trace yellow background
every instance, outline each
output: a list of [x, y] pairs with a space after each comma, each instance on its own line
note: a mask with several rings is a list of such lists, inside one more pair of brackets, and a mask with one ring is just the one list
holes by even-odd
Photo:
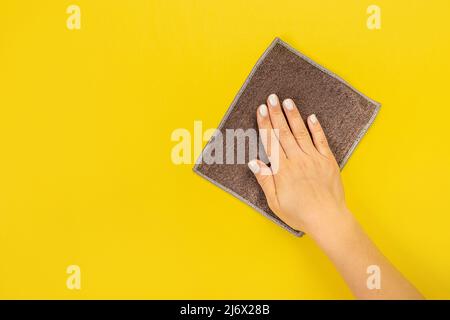
[[[171, 132], [178, 127], [193, 130], [193, 120], [202, 120], [204, 128], [216, 127], [253, 65], [276, 35], [339, 75], [382, 105], [380, 114], [342, 172], [349, 206], [372, 238], [400, 270], [429, 298], [450, 298], [450, 191], [449, 109], [450, 1], [355, 1], [245, 1], [241, 0], [213, 1], [162, 0], [158, 1], [20, 1], [8, 0], [0, 5], [0, 298], [352, 298], [349, 291], [329, 261], [308, 237], [297, 239], [244, 204], [193, 173], [191, 164], [177, 166], [171, 163]], [[80, 265], [82, 286], [80, 291], [66, 289], [66, 267], [72, 264]], [[374, 3], [382, 7], [382, 30], [368, 30], [366, 8]], [[73, 3], [81, 7], [81, 30], [66, 29], [66, 8]]]

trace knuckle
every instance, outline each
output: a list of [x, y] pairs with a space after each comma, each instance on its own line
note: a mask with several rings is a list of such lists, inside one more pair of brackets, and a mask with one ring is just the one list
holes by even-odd
[[339, 167], [332, 153], [328, 153], [320, 159], [324, 160], [325, 161], [321, 161], [321, 165], [329, 171], [335, 171], [340, 172]]
[[326, 139], [325, 136], [323, 136], [318, 139], [318, 144], [324, 147], [326, 147], [328, 144]]
[[291, 133], [290, 129], [285, 126], [282, 126], [279, 130], [280, 135], [283, 136], [287, 136], [291, 134]]
[[270, 181], [271, 177], [267, 175], [260, 175], [259, 178], [259, 182], [262, 189], [266, 189]]
[[316, 128], [313, 128], [312, 132], [317, 135], [322, 136], [324, 136], [324, 132], [323, 130], [320, 126], [316, 126]]
[[308, 137], [309, 137], [309, 132], [308, 134], [307, 130], [298, 130], [295, 134], [295, 139], [298, 140], [302, 140]]

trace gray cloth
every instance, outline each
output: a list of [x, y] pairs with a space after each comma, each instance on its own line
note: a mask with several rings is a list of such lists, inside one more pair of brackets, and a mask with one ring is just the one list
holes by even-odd
[[[341, 169], [345, 164], [357, 145], [372, 123], [380, 108], [380, 104], [365, 96], [336, 75], [311, 60], [281, 40], [276, 38], [258, 61], [236, 96], [221, 122], [218, 128], [225, 138], [225, 129], [257, 129], [256, 116], [257, 107], [266, 101], [267, 97], [272, 93], [276, 93], [281, 101], [286, 98], [292, 98], [297, 105], [304, 120], [311, 114], [316, 114], [325, 132], [332, 150]], [[249, 205], [265, 216], [297, 236], [301, 236], [303, 233], [290, 227], [278, 218], [268, 207], [265, 197], [252, 172], [248, 169], [246, 162], [253, 159], [247, 158], [245, 163], [239, 164], [207, 164], [198, 160], [193, 170], [200, 175]], [[203, 151], [202, 156], [214, 140], [214, 136], [208, 143]]]

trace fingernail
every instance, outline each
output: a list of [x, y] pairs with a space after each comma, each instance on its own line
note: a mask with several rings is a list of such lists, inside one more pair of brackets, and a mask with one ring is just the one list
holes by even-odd
[[293, 110], [294, 106], [293, 101], [290, 99], [285, 99], [283, 102], [283, 104], [284, 108], [285, 108], [290, 111]]
[[309, 118], [312, 124], [315, 125], [317, 122], [317, 118], [315, 114], [311, 114]]
[[271, 107], [275, 107], [278, 103], [278, 98], [276, 94], [273, 94], [269, 95], [269, 103]]
[[263, 105], [260, 105], [259, 110], [259, 112], [262, 117], [266, 117], [268, 113], [267, 106], [265, 104], [261, 104]]
[[251, 160], [248, 164], [248, 166], [253, 173], [256, 174], [260, 171], [259, 165], [257, 164], [256, 160]]

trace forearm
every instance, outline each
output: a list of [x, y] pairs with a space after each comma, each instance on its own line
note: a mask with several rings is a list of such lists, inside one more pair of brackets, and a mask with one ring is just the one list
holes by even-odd
[[[309, 115], [305, 124], [299, 111], [292, 99], [285, 99], [281, 107], [277, 94], [270, 94], [266, 104], [259, 105], [256, 115], [259, 131], [265, 133], [266, 138], [261, 140], [271, 165], [270, 167], [260, 160], [249, 161], [249, 168], [253, 172], [265, 195], [270, 209], [282, 220], [293, 228], [304, 231], [315, 239], [315, 240], [333, 262], [357, 298], [364, 299], [418, 299], [422, 298], [419, 292], [394, 268], [369, 239], [346, 208], [343, 185], [340, 176], [340, 168], [329, 145], [325, 134], [316, 115]], [[381, 287], [377, 289], [378, 281], [374, 286], [368, 286], [368, 278], [367, 269], [371, 266], [380, 271]], [[267, 139], [274, 131], [276, 139]]]
[[[371, 241], [349, 211], [336, 216], [332, 221], [328, 221], [316, 232], [312, 233], [312, 236], [316, 242], [328, 256], [344, 279], [353, 293], [359, 299], [423, 299], [422, 295], [403, 277]], [[370, 275], [367, 271], [369, 266], [379, 267], [381, 283], [380, 288], [370, 288], [367, 284], [367, 280]]]

